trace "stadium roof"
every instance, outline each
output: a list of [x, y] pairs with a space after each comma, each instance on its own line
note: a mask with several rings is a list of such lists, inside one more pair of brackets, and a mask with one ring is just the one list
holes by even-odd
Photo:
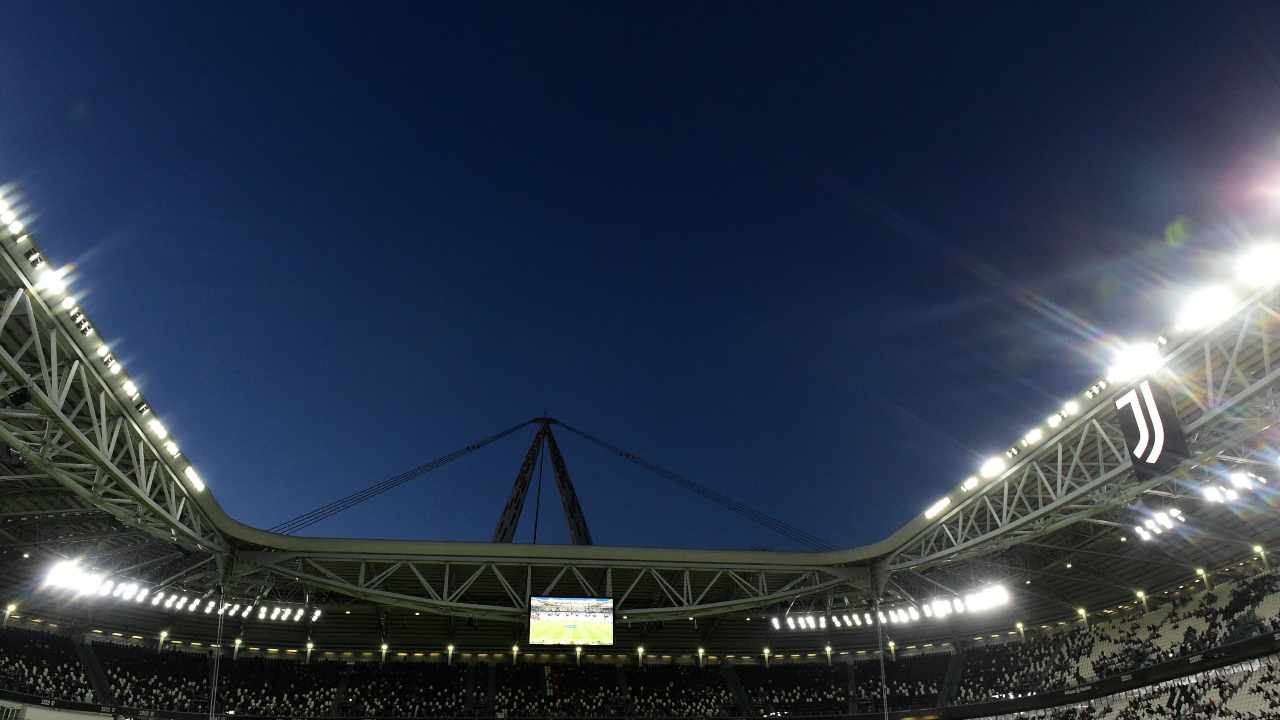
[[[39, 586], [54, 561], [73, 560], [118, 588], [126, 583], [175, 597], [201, 598], [201, 609], [181, 616], [193, 635], [213, 632], [219, 612], [230, 607], [319, 607], [324, 618], [261, 627], [263, 633], [330, 633], [330, 645], [366, 643], [372, 634], [423, 644], [466, 634], [475, 646], [502, 647], [520, 635], [529, 594], [601, 595], [615, 597], [623, 643], [644, 638], [653, 646], [812, 644], [816, 633], [843, 647], [873, 644], [875, 634], [863, 625], [798, 631], [772, 630], [772, 618], [812, 615], [817, 618], [902, 610], [902, 620], [888, 629], [906, 642], [941, 641], [1024, 623], [1043, 624], [1134, 603], [1137, 590], [1153, 596], [1205, 579], [1226, 576], [1241, 562], [1264, 562], [1267, 548], [1280, 547], [1276, 492], [1277, 349], [1280, 345], [1280, 267], [1274, 247], [1262, 247], [1219, 285], [1195, 295], [1166, 336], [1116, 350], [1120, 360], [1108, 375], [1056, 410], [1039, 428], [1018, 430], [1008, 451], [985, 462], [948, 494], [883, 541], [857, 548], [795, 552], [442, 542], [297, 537], [249, 527], [229, 517], [159, 418], [75, 300], [72, 277], [51, 264], [11, 209], [0, 210], [0, 333], [0, 467], [0, 592], [65, 622], [93, 622], [104, 613], [131, 627], [167, 627], [180, 620], [165, 609], [109, 596], [87, 611], [88, 602]], [[1116, 402], [1132, 381], [1151, 378], [1169, 392], [1172, 416], [1157, 436], [1185, 434], [1187, 450], [1154, 472], [1135, 467]], [[917, 616], [937, 598], [953, 600], [998, 585], [1009, 593], [1011, 605], [947, 620]]]

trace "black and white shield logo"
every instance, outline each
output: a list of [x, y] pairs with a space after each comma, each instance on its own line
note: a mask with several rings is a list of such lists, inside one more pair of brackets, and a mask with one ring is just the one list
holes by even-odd
[[1189, 454], [1184, 434], [1173, 407], [1172, 401], [1167, 389], [1153, 380], [1145, 379], [1120, 394], [1115, 401], [1118, 418], [1135, 471], [1140, 478], [1147, 478], [1167, 472], [1178, 466]]

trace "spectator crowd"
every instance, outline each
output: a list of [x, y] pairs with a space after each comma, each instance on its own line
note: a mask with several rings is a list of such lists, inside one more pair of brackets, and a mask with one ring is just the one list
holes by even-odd
[[[1268, 573], [1194, 592], [1175, 593], [1159, 607], [1142, 607], [1106, 619], [1028, 635], [1014, 641], [961, 648], [949, 690], [943, 693], [953, 655], [940, 653], [885, 658], [883, 686], [879, 661], [872, 656], [847, 662], [776, 663], [772, 668], [743, 663], [727, 673], [718, 666], [662, 665], [486, 665], [470, 667], [426, 662], [299, 662], [295, 659], [223, 658], [219, 668], [216, 704], [210, 698], [211, 655], [188, 649], [156, 649], [101, 641], [79, 649], [68, 637], [11, 627], [0, 630], [0, 688], [52, 699], [178, 712], [207, 713], [211, 707], [241, 716], [304, 717], [454, 717], [472, 714], [505, 717], [714, 717], [740, 714], [747, 703], [760, 715], [831, 715], [879, 711], [886, 703], [891, 711], [935, 707], [946, 693], [953, 704], [974, 704], [1061, 690], [1280, 629], [1280, 575]], [[1153, 717], [1227, 717], [1236, 720], [1280, 720], [1277, 668], [1269, 662], [1227, 674], [1210, 675], [1198, 683], [1175, 682], [1103, 703], [1095, 702], [1019, 715], [1054, 720], [1130, 720]], [[95, 654], [99, 660], [104, 698], [95, 696], [80, 657], [83, 653]]]

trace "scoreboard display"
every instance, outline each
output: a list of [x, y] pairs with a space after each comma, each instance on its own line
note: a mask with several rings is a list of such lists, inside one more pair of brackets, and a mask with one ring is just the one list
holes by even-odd
[[552, 597], [532, 596], [529, 603], [529, 645], [557, 645], [562, 646], [613, 645], [613, 598]]

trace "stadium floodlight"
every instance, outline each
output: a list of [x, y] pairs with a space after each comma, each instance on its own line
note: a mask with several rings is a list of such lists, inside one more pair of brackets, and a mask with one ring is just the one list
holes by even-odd
[[952, 603], [953, 608], [956, 613], [961, 613], [965, 612], [966, 608], [964, 601], [960, 598], [954, 598]]
[[313, 622], [317, 621], [321, 617], [322, 612], [320, 608], [315, 608], [312, 614], [310, 621]]
[[1182, 332], [1189, 332], [1208, 328], [1218, 324], [1230, 316], [1238, 302], [1237, 297], [1226, 286], [1216, 285], [1200, 289], [1187, 298], [1177, 316], [1176, 329]]
[[162, 640], [166, 639], [169, 635], [169, 631], [167, 630], [161, 630], [160, 634], [159, 635], [161, 639]]
[[1046, 419], [1046, 423], [1051, 429], [1055, 429], [1060, 426], [1063, 421], [1062, 415], [1056, 413], [1050, 416]]
[[871, 626], [873, 623], [871, 613], [867, 612], [863, 614], [864, 625]]
[[888, 622], [888, 620], [885, 615], [884, 611], [877, 611], [877, 617], [879, 621], [882, 625]]
[[854, 620], [854, 624], [859, 627], [863, 625], [862, 618], [856, 613], [852, 614], [852, 619]]
[[817, 620], [818, 620], [818, 624], [821, 629], [825, 630], [827, 627], [827, 621], [826, 616], [819, 616]]
[[1232, 502], [1238, 499], [1239, 495], [1235, 490], [1228, 488], [1223, 488], [1223, 494], [1227, 501], [1231, 501]]
[[1026, 446], [1030, 446], [1039, 443], [1043, 438], [1044, 434], [1042, 428], [1036, 427], [1028, 431], [1023, 438], [1023, 444]]
[[1157, 523], [1167, 529], [1171, 529], [1173, 526], [1173, 522], [1169, 515], [1163, 512], [1156, 512], [1153, 517]]
[[771, 624], [774, 630], [780, 630], [780, 623], [778, 618], [775, 616], [771, 618]]
[[[37, 275], [36, 289], [55, 295], [62, 295], [66, 290], [66, 280], [67, 268], [65, 268], [55, 270], [51, 268], [45, 269]], [[13, 226], [11, 223], [10, 227], [11, 231]]]
[[253, 609], [253, 605], [246, 605], [245, 609], [241, 615], [241, 618], [248, 618], [251, 614]]
[[168, 437], [168, 430], [158, 419], [153, 418], [147, 421], [148, 428], [158, 439], [163, 440]]
[[387, 643], [383, 642], [380, 646], [380, 650], [384, 653], [388, 651], [389, 647]]
[[1143, 590], [1137, 590], [1135, 594], [1138, 600], [1143, 600], [1147, 597]]
[[971, 491], [977, 487], [979, 481], [976, 476], [970, 476], [965, 479], [961, 485], [962, 491], [967, 492]]
[[125, 381], [122, 385], [122, 389], [129, 398], [134, 399], [139, 393], [136, 384], [131, 381]]
[[1003, 473], [1007, 466], [1005, 460], [997, 455], [986, 460], [979, 468], [979, 474], [986, 479], [993, 479]]
[[786, 622], [788, 629], [793, 630], [795, 629], [795, 624], [794, 619], [790, 616], [786, 616]]
[[[189, 598], [185, 596], [181, 596], [173, 607], [180, 612], [185, 606], [189, 599]], [[166, 608], [168, 605], [166, 602]]]
[[173, 440], [168, 440], [163, 443], [163, 447], [170, 457], [176, 457], [180, 452], [179, 446]]
[[1254, 553], [1260, 555], [1264, 554], [1264, 548], [1260, 545], [1253, 545], [1252, 549]]
[[809, 629], [817, 629], [816, 621], [813, 616], [805, 616], [805, 623]]
[[1262, 287], [1272, 285], [1280, 281], [1280, 244], [1268, 243], [1253, 247], [1240, 256], [1237, 260], [1235, 267], [1236, 279], [1243, 284], [1252, 287]]
[[314, 642], [309, 640], [306, 643], [306, 648], [309, 652], [310, 651], [314, 649]]
[[265, 606], [259, 606], [258, 619], [261, 620], [265, 620], [267, 616], [268, 608]]
[[1205, 486], [1200, 490], [1206, 499], [1215, 503], [1224, 503], [1224, 494], [1217, 486]]
[[270, 614], [270, 621], [274, 621], [278, 618], [280, 611], [280, 607], [275, 607], [277, 608], [273, 608]]
[[141, 603], [145, 600], [149, 593], [148, 589], [144, 587], [139, 589], [134, 599], [136, 603]]
[[165, 597], [165, 593], [161, 592], [157, 592], [153, 597], [152, 602], [152, 606], [156, 606], [163, 601]]
[[1080, 407], [1078, 401], [1070, 400], [1064, 404], [1062, 411], [1065, 416], [1073, 416], [1079, 413]]
[[932, 606], [927, 603], [921, 606], [921, 610], [925, 618], [933, 618], [933, 613]]
[[1198, 576], [1203, 577], [1205, 574], [1205, 570], [1202, 568], [1196, 568], [1194, 573]]
[[1250, 487], [1252, 483], [1248, 475], [1243, 472], [1233, 472], [1228, 475], [1228, 479], [1234, 488], [1242, 489], [1246, 489]]
[[951, 500], [949, 496], [945, 496], [940, 499], [927, 508], [924, 514], [926, 518], [930, 520], [936, 517], [946, 509], [951, 504]]
[[840, 620], [838, 616], [831, 616], [831, 622], [837, 629], [842, 627]]
[[1107, 382], [1126, 382], [1150, 375], [1160, 368], [1165, 361], [1156, 343], [1144, 342], [1120, 347], [1116, 352], [1112, 365], [1107, 369]]
[[1135, 528], [1136, 534], [1144, 541], [1151, 541], [1151, 536], [1142, 525], [1136, 525]]
[[1087, 617], [1087, 612], [1085, 608], [1081, 607], [1082, 608], [1077, 608], [1077, 613], [1082, 619]]
[[300, 607], [296, 609], [294, 616], [293, 621], [296, 622], [300, 621], [304, 613], [305, 609], [306, 608]]
[[919, 620], [920, 616], [918, 610], [914, 607], [908, 607], [908, 614], [911, 621], [915, 621]]
[[192, 465], [188, 465], [184, 470], [184, 475], [192, 487], [197, 492], [203, 492], [206, 486]]

